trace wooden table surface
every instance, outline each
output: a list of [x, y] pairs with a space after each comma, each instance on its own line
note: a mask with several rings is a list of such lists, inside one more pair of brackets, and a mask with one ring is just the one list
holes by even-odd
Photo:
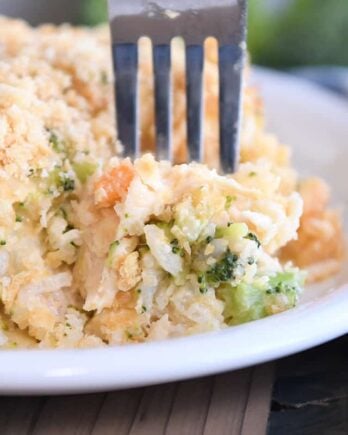
[[93, 434], [98, 435], [155, 435], [159, 434], [178, 435], [265, 435], [348, 435], [348, 335], [328, 344], [276, 362], [211, 377], [144, 388], [100, 394], [44, 397], [0, 397], [0, 435], [38, 434], [43, 435]]

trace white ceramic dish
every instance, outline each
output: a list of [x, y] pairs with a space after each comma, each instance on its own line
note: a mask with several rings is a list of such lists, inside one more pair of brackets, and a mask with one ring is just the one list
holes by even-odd
[[[214, 333], [160, 342], [101, 349], [76, 350], [6, 351], [0, 352], [0, 394], [46, 394], [101, 391], [139, 386], [182, 379], [237, 369], [284, 356], [319, 344], [344, 334], [348, 332], [348, 264], [346, 270], [334, 279], [306, 291], [299, 306], [287, 312], [264, 319]], [[348, 158], [348, 105], [338, 98], [298, 79], [265, 70], [257, 70], [252, 78], [262, 90], [266, 103], [266, 113], [270, 129], [284, 141], [293, 145], [296, 165], [306, 175], [313, 173], [323, 175], [331, 184], [335, 193], [335, 201], [343, 204], [347, 198], [346, 177]]]

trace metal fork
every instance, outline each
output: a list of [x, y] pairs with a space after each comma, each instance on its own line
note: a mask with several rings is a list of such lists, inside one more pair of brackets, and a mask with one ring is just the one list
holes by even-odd
[[203, 104], [202, 87], [204, 56], [204, 42], [207, 37], [215, 37], [218, 42], [219, 64], [219, 99], [220, 159], [221, 169], [226, 172], [234, 172], [238, 159], [238, 145], [240, 117], [242, 74], [244, 61], [246, 29], [246, 0], [109, 0], [109, 15], [111, 27], [113, 59], [116, 82], [115, 87], [118, 133], [120, 141], [124, 144], [125, 154], [133, 158], [139, 156], [138, 111], [138, 41], [140, 37], [147, 36], [152, 40], [155, 89], [156, 149], [156, 158], [172, 160], [171, 131], [171, 52], [170, 43], [173, 38], [179, 36], [184, 39], [186, 47], [187, 133], [189, 158], [195, 161], [202, 161], [203, 156], [202, 133], [202, 108]]

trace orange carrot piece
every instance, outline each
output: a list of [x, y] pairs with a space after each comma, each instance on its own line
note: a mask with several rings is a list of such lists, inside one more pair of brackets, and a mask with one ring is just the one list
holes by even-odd
[[97, 200], [96, 200], [98, 207], [103, 208], [112, 206], [124, 198], [128, 190], [130, 184], [134, 177], [134, 169], [128, 162], [124, 162], [113, 168], [104, 175], [99, 178], [95, 185], [95, 189]]

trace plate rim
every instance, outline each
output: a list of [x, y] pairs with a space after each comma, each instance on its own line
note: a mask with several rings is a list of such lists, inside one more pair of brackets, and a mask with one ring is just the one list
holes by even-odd
[[[23, 395], [42, 394], [68, 394], [115, 390], [157, 384], [209, 375], [243, 368], [289, 355], [323, 343], [348, 333], [347, 311], [348, 299], [348, 283], [323, 296], [280, 314], [222, 330], [162, 341], [111, 347], [86, 349], [22, 350], [3, 351], [0, 355], [0, 393], [5, 394], [19, 394]], [[241, 345], [242, 352], [238, 355], [229, 346], [233, 335], [238, 335], [237, 340]], [[292, 341], [283, 340], [294, 326], [300, 331], [307, 329], [306, 334], [292, 335]], [[248, 336], [255, 336], [254, 332], [263, 340], [251, 347], [248, 343]], [[155, 354], [158, 360], [152, 359]], [[139, 371], [139, 360], [142, 367]], [[272, 346], [275, 341], [278, 346]], [[119, 375], [120, 370], [124, 375]], [[331, 327], [327, 328], [329, 322]]]

